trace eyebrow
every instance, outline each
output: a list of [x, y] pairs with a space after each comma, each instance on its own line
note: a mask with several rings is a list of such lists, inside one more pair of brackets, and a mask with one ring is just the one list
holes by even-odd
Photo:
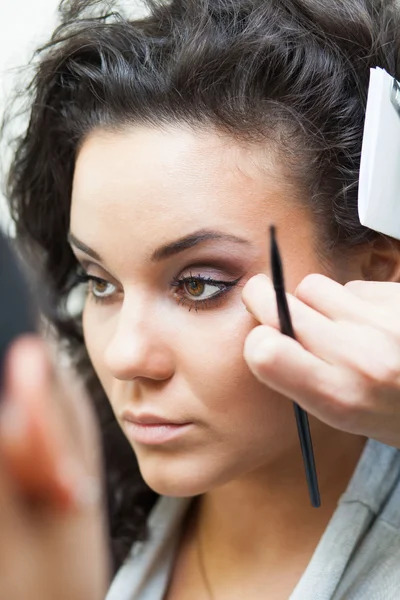
[[75, 247], [94, 259], [100, 261], [98, 262], [102, 262], [102, 260], [99, 254], [88, 246], [82, 242], [77, 238], [70, 232], [69, 231], [67, 238], [68, 242]]
[[162, 246], [154, 251], [151, 256], [151, 262], [157, 262], [163, 260], [191, 248], [200, 243], [211, 240], [228, 241], [236, 243], [243, 244], [250, 246], [252, 245], [247, 239], [230, 234], [228, 234], [214, 230], [202, 229], [181, 238], [175, 241]]
[[[154, 251], [150, 257], [151, 262], [158, 262], [164, 260], [191, 248], [201, 243], [212, 240], [227, 241], [250, 246], [254, 245], [248, 240], [234, 235], [221, 232], [215, 230], [201, 229], [170, 243], [161, 246]], [[76, 238], [70, 231], [68, 237], [68, 242], [89, 256], [101, 262], [103, 261], [98, 253]]]

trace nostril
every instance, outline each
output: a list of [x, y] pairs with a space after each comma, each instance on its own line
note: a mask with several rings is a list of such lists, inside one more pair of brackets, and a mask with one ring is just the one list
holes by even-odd
[[153, 342], [145, 342], [131, 339], [123, 343], [113, 342], [107, 350], [105, 354], [105, 363], [112, 376], [117, 379], [124, 380], [132, 380], [141, 377], [156, 380], [164, 380], [170, 378], [174, 371], [174, 365], [173, 354], [170, 348], [166, 345], [161, 348]]

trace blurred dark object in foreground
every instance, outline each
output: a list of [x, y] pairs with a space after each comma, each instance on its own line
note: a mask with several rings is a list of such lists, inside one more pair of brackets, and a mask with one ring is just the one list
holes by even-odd
[[11, 342], [17, 337], [25, 333], [33, 333], [36, 329], [36, 316], [37, 312], [33, 294], [31, 293], [22, 268], [17, 257], [12, 249], [11, 244], [0, 230], [0, 399], [3, 376], [3, 365], [6, 352]]

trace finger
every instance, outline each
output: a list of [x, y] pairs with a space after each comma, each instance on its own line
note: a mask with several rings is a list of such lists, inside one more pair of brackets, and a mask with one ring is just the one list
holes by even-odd
[[81, 475], [79, 463], [73, 461], [66, 451], [63, 442], [65, 437], [62, 425], [56, 418], [51, 402], [50, 367], [43, 342], [31, 336], [18, 340], [12, 347], [7, 358], [5, 368], [5, 391], [6, 399], [1, 408], [0, 428], [1, 446], [4, 463], [23, 496], [31, 500], [54, 504], [65, 509], [74, 507], [74, 490]]
[[321, 274], [312, 274], [303, 279], [296, 289], [295, 296], [310, 307], [314, 309], [334, 321], [347, 320], [373, 324], [375, 321], [370, 305], [358, 296], [352, 293], [349, 287], [346, 287], [331, 279]]
[[400, 283], [394, 282], [353, 281], [352, 281], [345, 284], [345, 288], [350, 291], [353, 295], [358, 297], [366, 302], [373, 304], [379, 307], [393, 308], [398, 312], [400, 304]]
[[[332, 320], [338, 322], [342, 321], [365, 324], [382, 329], [391, 333], [396, 320], [392, 311], [388, 311], [388, 306], [395, 307], [397, 312], [400, 301], [400, 292], [390, 285], [399, 286], [400, 284], [388, 284], [388, 286], [381, 284], [367, 285], [372, 282], [351, 282], [344, 286], [333, 280], [320, 274], [313, 274], [304, 278], [295, 291], [295, 296], [310, 307]], [[381, 302], [385, 296], [385, 302]]]
[[244, 357], [249, 367], [258, 380], [278, 392], [296, 402], [305, 410], [321, 420], [333, 426], [344, 423], [345, 405], [342, 392], [345, 386], [345, 379], [340, 370], [326, 363], [304, 349], [296, 340], [280, 334], [271, 327], [263, 325], [252, 330], [246, 339], [244, 350]]
[[[363, 319], [355, 322], [351, 321], [334, 321], [327, 317], [290, 294], [286, 294], [296, 337], [303, 347], [318, 358], [332, 365], [341, 366], [347, 369], [356, 371], [360, 376], [369, 377], [372, 372], [391, 374], [397, 378], [397, 365], [400, 361], [398, 343], [393, 335], [387, 336], [382, 327], [375, 324], [365, 323]], [[254, 316], [264, 324], [274, 327], [279, 327], [275, 295], [271, 282], [265, 275], [257, 275], [248, 281], [243, 291], [245, 301], [252, 309]], [[381, 380], [386, 382], [388, 375], [382, 375]], [[336, 284], [328, 279], [328, 283]]]
[[[268, 325], [280, 331], [276, 294], [270, 278], [264, 274], [258, 274], [247, 281], [242, 291], [242, 298], [247, 308], [260, 323]], [[286, 294], [290, 311], [293, 317], [295, 313], [297, 318], [296, 329], [296, 335], [301, 332], [310, 317], [315, 317], [314, 324], [326, 329], [325, 333], [329, 332], [331, 328], [330, 320], [312, 310], [306, 305], [289, 293]]]
[[[318, 357], [328, 362], [336, 362], [341, 360], [341, 350], [342, 340], [341, 333], [335, 323], [290, 294], [286, 294], [292, 319], [296, 338], [304, 347]], [[267, 276], [260, 274], [250, 279], [243, 288], [242, 297], [247, 307], [259, 322], [280, 331], [276, 297], [271, 281]]]

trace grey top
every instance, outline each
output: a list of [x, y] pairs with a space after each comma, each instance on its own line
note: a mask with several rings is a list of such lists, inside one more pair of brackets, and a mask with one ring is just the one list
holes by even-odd
[[[304, 573], [288, 600], [400, 600], [400, 451], [372, 440], [368, 440], [352, 478], [335, 511]], [[180, 527], [191, 499], [160, 497], [149, 518], [150, 537], [148, 541], [134, 544], [130, 554], [116, 575], [105, 600], [163, 600], [172, 568], [177, 547]]]

